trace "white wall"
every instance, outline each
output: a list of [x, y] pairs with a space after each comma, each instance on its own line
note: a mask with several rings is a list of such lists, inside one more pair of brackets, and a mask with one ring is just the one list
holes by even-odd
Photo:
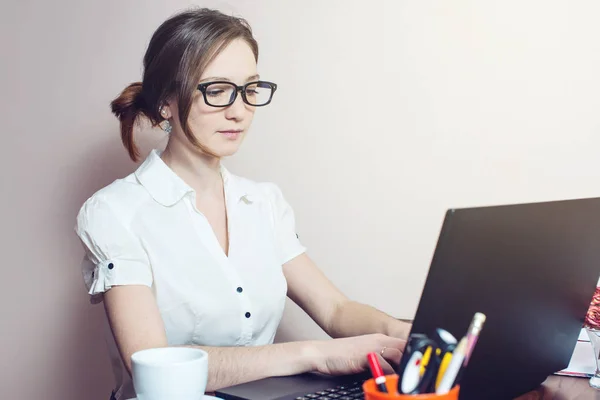
[[[261, 46], [260, 74], [280, 85], [273, 104], [258, 112], [252, 131], [241, 152], [226, 164], [235, 172], [255, 179], [277, 181], [296, 210], [299, 233], [314, 259], [346, 294], [399, 317], [411, 317], [415, 311], [445, 209], [452, 207], [557, 199], [600, 195], [599, 119], [600, 101], [600, 4], [596, 1], [464, 1], [340, 1], [233, 0], [196, 2], [245, 16], [251, 22]], [[72, 231], [77, 208], [92, 192], [134, 169], [119, 142], [117, 121], [110, 115], [108, 103], [127, 83], [140, 79], [141, 59], [150, 35], [163, 19], [190, 3], [185, 1], [8, 1], [0, 15], [0, 100], [4, 145], [0, 168], [3, 189], [0, 233], [3, 255], [0, 371], [2, 398], [106, 400], [112, 380], [101, 333], [102, 308], [88, 305], [78, 265], [83, 252]], [[278, 340], [323, 336], [297, 309], [289, 305]], [[162, 134], [145, 132], [144, 149], [164, 143]]]

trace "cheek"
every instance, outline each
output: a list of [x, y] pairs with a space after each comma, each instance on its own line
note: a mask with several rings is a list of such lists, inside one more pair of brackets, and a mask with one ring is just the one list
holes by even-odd
[[193, 131], [195, 136], [199, 138], [211, 136], [215, 131], [219, 129], [219, 124], [223, 118], [220, 110], [196, 103], [194, 103], [190, 111], [188, 119], [189, 126]]
[[189, 125], [195, 136], [201, 140], [210, 138], [219, 128], [219, 123], [222, 119], [218, 115], [210, 114], [200, 114], [189, 119]]
[[254, 109], [250, 109], [248, 113], [248, 115], [245, 122], [246, 122], [247, 127], [251, 123], [254, 117], [256, 110]]

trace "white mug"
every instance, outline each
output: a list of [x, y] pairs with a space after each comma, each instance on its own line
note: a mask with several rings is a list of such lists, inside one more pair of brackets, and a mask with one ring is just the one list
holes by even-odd
[[204, 395], [207, 383], [208, 373], [208, 354], [200, 349], [181, 347], [166, 347], [143, 350], [135, 353], [131, 356], [132, 366], [132, 377], [137, 400], [201, 400]]

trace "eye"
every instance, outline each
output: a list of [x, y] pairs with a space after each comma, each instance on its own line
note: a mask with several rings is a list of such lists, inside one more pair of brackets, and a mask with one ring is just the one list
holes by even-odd
[[253, 84], [251, 85], [246, 87], [245, 92], [247, 96], [255, 96], [259, 95], [260, 92], [259, 87], [257, 84]]
[[226, 97], [231, 94], [234, 89], [232, 85], [224, 83], [213, 83], [215, 84], [210, 84], [206, 87], [205, 92], [206, 96], [212, 98]]
[[224, 90], [220, 89], [212, 89], [206, 91], [206, 95], [212, 97], [216, 97], [222, 95], [224, 92]]

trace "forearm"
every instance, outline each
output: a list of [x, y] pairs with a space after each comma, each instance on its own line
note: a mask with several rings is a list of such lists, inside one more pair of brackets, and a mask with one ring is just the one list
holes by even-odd
[[313, 341], [283, 343], [261, 346], [239, 347], [214, 347], [196, 346], [208, 352], [209, 356], [209, 366], [207, 392], [211, 392], [226, 387], [273, 376], [285, 376], [308, 372], [314, 370], [318, 356]]
[[406, 339], [410, 330], [410, 324], [403, 322], [388, 315], [380, 311], [373, 307], [353, 301], [347, 301], [338, 307], [333, 316], [329, 329], [328, 334], [334, 338], [343, 337], [356, 336], [375, 333], [381, 333], [390, 336]]

